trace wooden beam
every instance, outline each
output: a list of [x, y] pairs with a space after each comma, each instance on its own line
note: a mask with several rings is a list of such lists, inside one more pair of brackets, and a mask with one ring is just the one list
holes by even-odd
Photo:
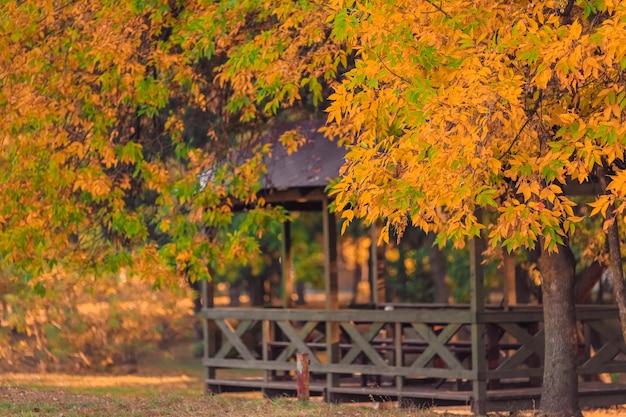
[[470, 311], [471, 315], [472, 371], [473, 375], [472, 386], [472, 401], [471, 406], [472, 410], [475, 415], [482, 415], [486, 414], [487, 408], [487, 383], [486, 376], [487, 368], [485, 338], [486, 326], [478, 321], [478, 316], [485, 310], [484, 297], [484, 281], [482, 263], [482, 242], [480, 237], [475, 237], [470, 240], [470, 278], [471, 296]]
[[[337, 249], [337, 236], [336, 219], [335, 214], [329, 212], [329, 201], [324, 197], [322, 210], [323, 222], [324, 251], [325, 255], [324, 269], [326, 304], [326, 311], [335, 311], [339, 309], [338, 288]], [[340, 333], [339, 321], [326, 321], [326, 344], [327, 364], [332, 365], [339, 363], [340, 350], [339, 352]], [[333, 387], [339, 386], [339, 375], [334, 373], [328, 373], [326, 383], [326, 392], [330, 393]], [[325, 400], [332, 401], [330, 397]]]
[[[218, 334], [217, 327], [214, 320], [203, 318], [202, 322], [204, 347], [203, 352], [204, 359], [207, 360], [215, 355], [218, 349]], [[202, 300], [203, 310], [214, 308], [214, 285], [213, 281], [203, 280], [201, 284], [201, 292], [200, 296]], [[214, 379], [216, 375], [216, 369], [212, 367], [205, 367], [205, 379]], [[205, 393], [208, 393], [208, 385], [204, 383]]]
[[292, 296], [294, 287], [293, 267], [291, 245], [291, 222], [287, 220], [288, 221], [283, 222], [282, 227], [281, 258], [281, 293], [282, 303], [284, 308], [290, 308], [292, 305]]
[[379, 222], [375, 222], [370, 228], [370, 235], [371, 241], [369, 263], [370, 298], [373, 305], [378, 306], [386, 302], [385, 279], [385, 245], [377, 245], [378, 239], [380, 233], [381, 227]]
[[339, 310], [338, 293], [338, 279], [337, 256], [337, 237], [336, 218], [334, 214], [329, 212], [328, 205], [328, 199], [324, 199], [322, 212], [323, 218], [324, 251], [325, 255], [324, 271], [325, 281], [326, 303], [326, 310]]
[[516, 289], [516, 262], [515, 255], [503, 248], [503, 264], [504, 286], [503, 290], [504, 300], [504, 307], [508, 312], [509, 306], [517, 304]]

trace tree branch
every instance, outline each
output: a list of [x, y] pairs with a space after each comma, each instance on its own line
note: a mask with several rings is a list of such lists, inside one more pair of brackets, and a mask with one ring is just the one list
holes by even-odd
[[441, 6], [434, 3], [433, 0], [427, 0], [428, 4], [429, 3], [446, 17], [450, 19], [451, 17], [450, 13], [449, 15], [445, 10], [443, 10]]
[[378, 60], [385, 69], [391, 73], [391, 74], [410, 86], [413, 85], [409, 79], [397, 73], [390, 68], [375, 51], [374, 53]]
[[530, 122], [537, 112], [539, 107], [539, 103], [541, 102], [543, 94], [540, 92], [538, 97], [534, 104], [534, 107], [530, 110], [529, 114], [527, 110], [527, 119], [518, 131], [511, 143], [504, 153], [497, 160], [502, 161], [504, 157], [510, 153], [513, 147], [521, 135], [521, 134], [528, 124]]

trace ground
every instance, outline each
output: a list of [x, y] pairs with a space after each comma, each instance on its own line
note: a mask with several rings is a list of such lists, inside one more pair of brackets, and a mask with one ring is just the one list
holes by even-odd
[[[316, 399], [304, 404], [291, 399], [265, 400], [258, 395], [233, 395], [205, 396], [202, 392], [200, 361], [191, 355], [191, 346], [184, 344], [148, 356], [135, 367], [123, 369], [133, 374], [88, 374], [76, 375], [53, 373], [7, 373], [0, 375], [0, 416], [48, 416], [61, 417], [96, 416], [129, 416], [142, 417], [152, 416], [223, 416], [328, 417], [332, 416], [349, 417], [435, 417], [469, 415], [468, 408], [417, 410], [398, 410], [393, 403], [386, 404], [368, 403], [363, 404], [333, 405], [326, 404]], [[585, 410], [584, 417], [614, 417], [626, 415], [626, 406], [608, 409]]]

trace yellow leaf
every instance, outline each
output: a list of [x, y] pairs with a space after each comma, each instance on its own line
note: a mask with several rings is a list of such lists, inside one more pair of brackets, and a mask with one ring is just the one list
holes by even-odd
[[576, 20], [571, 24], [570, 29], [570, 38], [573, 39], [579, 39], [582, 32], [582, 27], [578, 20]]
[[552, 76], [552, 70], [549, 68], [545, 68], [535, 76], [535, 82], [538, 88], [543, 89], [545, 89]]
[[601, 213], [603, 217], [606, 217], [606, 213], [608, 208], [610, 204], [609, 197], [608, 195], [602, 195], [595, 201], [589, 204], [593, 209], [590, 214], [590, 216], [593, 216], [599, 213]]

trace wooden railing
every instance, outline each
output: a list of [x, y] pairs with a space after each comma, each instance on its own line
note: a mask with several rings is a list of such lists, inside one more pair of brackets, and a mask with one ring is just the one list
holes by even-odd
[[[295, 353], [308, 353], [313, 381], [319, 381], [326, 397], [349, 386], [360, 392], [372, 385], [385, 385], [400, 396], [406, 394], [405, 387], [410, 384], [428, 383], [431, 388], [437, 388], [445, 382], [456, 381], [455, 390], [469, 390], [477, 380], [487, 381], [491, 390], [506, 384], [507, 379], [524, 380], [528, 385], [539, 384], [543, 373], [543, 317], [539, 307], [520, 307], [505, 311], [490, 308], [472, 315], [468, 307], [405, 308], [390, 310], [341, 310], [335, 311], [313, 310], [229, 308], [203, 309], [203, 316], [206, 320], [206, 344], [203, 362], [207, 370], [207, 387], [211, 388], [224, 383], [224, 378], [217, 378], [216, 369], [251, 369], [263, 371], [262, 381], [248, 380], [237, 382], [240, 386], [270, 387], [272, 382], [289, 377], [296, 370]], [[581, 338], [579, 353], [580, 360], [578, 372], [582, 375], [626, 372], [626, 348], [619, 331], [616, 308], [606, 306], [581, 306], [576, 310]], [[485, 334], [476, 340], [484, 340], [485, 346], [479, 349], [471, 343], [472, 322], [481, 324], [473, 328], [483, 329]], [[478, 362], [471, 358], [478, 350], [485, 353]]]

